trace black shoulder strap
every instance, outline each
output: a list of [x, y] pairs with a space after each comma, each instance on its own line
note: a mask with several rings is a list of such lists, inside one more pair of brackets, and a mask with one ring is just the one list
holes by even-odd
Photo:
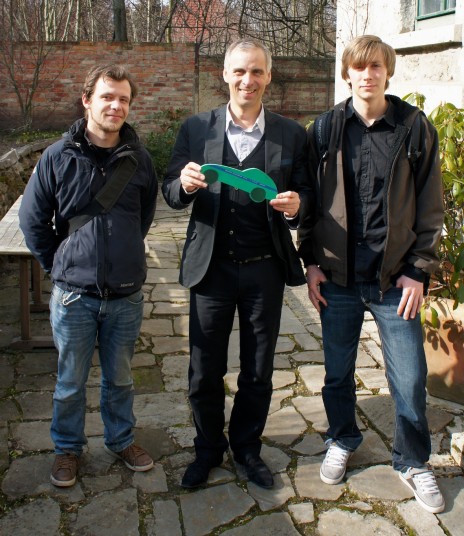
[[329, 145], [331, 130], [331, 126], [333, 114], [333, 108], [317, 117], [314, 123], [314, 134], [318, 151], [319, 159], [320, 160], [324, 158], [327, 152]]
[[90, 203], [77, 214], [69, 220], [69, 234], [73, 233], [92, 219], [99, 213], [108, 213], [114, 205], [133, 176], [137, 167], [138, 163], [132, 154], [122, 158], [109, 179], [101, 189], [97, 193]]
[[414, 174], [416, 170], [416, 166], [417, 162], [421, 155], [420, 147], [420, 143], [421, 127], [419, 120], [416, 125], [416, 119], [421, 112], [418, 108], [412, 112], [405, 121], [405, 126], [409, 128], [409, 131], [406, 142], [407, 146], [408, 159], [412, 168]]

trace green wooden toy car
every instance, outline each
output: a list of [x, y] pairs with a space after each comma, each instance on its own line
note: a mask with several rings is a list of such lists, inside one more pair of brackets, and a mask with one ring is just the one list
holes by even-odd
[[274, 181], [264, 172], [256, 168], [247, 169], [242, 171], [238, 169], [216, 164], [204, 164], [201, 168], [201, 172], [205, 175], [206, 181], [209, 184], [219, 181], [244, 191], [248, 193], [250, 198], [255, 202], [261, 202], [266, 199], [271, 200], [275, 198], [278, 192]]

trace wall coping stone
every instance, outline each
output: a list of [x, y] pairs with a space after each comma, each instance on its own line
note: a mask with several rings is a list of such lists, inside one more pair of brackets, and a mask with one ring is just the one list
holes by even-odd
[[0, 157], [0, 170], [4, 170], [12, 167], [19, 162], [19, 160], [26, 157], [35, 152], [42, 151], [47, 147], [62, 138], [56, 137], [36, 141], [26, 145], [16, 148], [12, 149]]

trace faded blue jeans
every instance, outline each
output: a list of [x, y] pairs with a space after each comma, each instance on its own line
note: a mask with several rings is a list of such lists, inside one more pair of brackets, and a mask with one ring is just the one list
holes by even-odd
[[381, 340], [387, 380], [395, 406], [395, 425], [392, 455], [393, 469], [400, 470], [406, 466], [421, 467], [429, 459], [431, 448], [429, 431], [426, 416], [426, 383], [427, 369], [419, 314], [412, 320], [405, 320], [396, 313], [402, 294], [402, 288], [391, 288], [381, 297], [378, 283], [359, 283], [346, 288], [328, 281], [321, 284], [321, 293], [329, 305], [321, 308], [321, 315], [326, 375], [322, 395], [329, 423], [327, 436], [348, 450], [354, 451], [361, 444], [362, 436], [356, 424], [355, 415], [356, 396], [354, 375], [357, 350], [365, 311], [370, 311], [377, 324]]
[[54, 341], [59, 353], [57, 382], [53, 398], [53, 413], [51, 433], [56, 455], [68, 452], [80, 455], [87, 441], [84, 432], [86, 404], [86, 385], [97, 339], [99, 344], [99, 357], [101, 368], [101, 414], [104, 425], [104, 440], [107, 447], [117, 453], [134, 442], [133, 431], [135, 420], [133, 413], [133, 383], [130, 365], [143, 316], [143, 292], [140, 290], [129, 296], [111, 300], [98, 298], [62, 290], [55, 286], [52, 292], [50, 303], [50, 315]]

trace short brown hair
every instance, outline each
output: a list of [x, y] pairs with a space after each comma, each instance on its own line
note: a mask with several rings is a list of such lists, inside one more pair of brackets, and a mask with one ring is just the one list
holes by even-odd
[[94, 93], [96, 83], [101, 77], [103, 80], [108, 79], [116, 81], [122, 81], [126, 80], [130, 83], [131, 93], [130, 103], [135, 98], [138, 92], [135, 82], [130, 74], [124, 66], [115, 64], [106, 64], [102, 65], [98, 65], [93, 67], [88, 73], [85, 80], [83, 90], [83, 94], [89, 101]]
[[[382, 53], [387, 70], [387, 74], [389, 78], [393, 76], [395, 70], [396, 60], [396, 54], [394, 49], [389, 45], [385, 43], [378, 37], [374, 35], [364, 35], [355, 38], [348, 44], [344, 51], [342, 56], [341, 75], [344, 81], [348, 79], [348, 69], [351, 67], [357, 68], [364, 67], [376, 56], [378, 52]], [[387, 79], [385, 89], [388, 88], [389, 82]]]

